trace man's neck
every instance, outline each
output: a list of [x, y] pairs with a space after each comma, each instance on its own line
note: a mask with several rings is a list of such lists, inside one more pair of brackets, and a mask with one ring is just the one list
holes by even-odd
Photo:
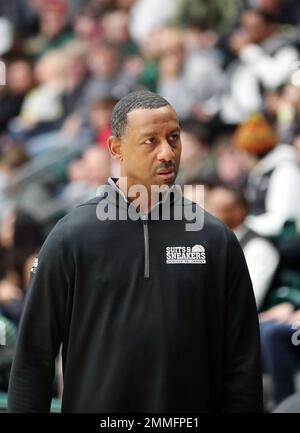
[[[147, 190], [148, 194], [147, 193], [147, 197], [144, 201], [141, 196], [139, 200], [140, 207], [139, 211], [144, 214], [148, 214], [151, 209], [151, 191]], [[128, 202], [132, 203], [131, 202], [137, 199], [137, 197], [131, 197], [128, 193], [129, 188], [135, 185], [130, 185], [129, 187], [126, 181], [124, 185], [119, 178], [116, 183], [116, 184], [120, 191], [122, 191]]]
[[133, 198], [128, 194], [128, 190], [136, 185], [128, 185], [127, 181], [122, 183], [122, 180], [127, 178], [121, 176], [121, 182], [119, 177], [116, 182], [116, 185], [120, 191], [121, 191], [128, 202], [136, 201], [139, 205], [139, 212], [144, 214], [148, 214], [157, 204], [164, 200], [169, 190], [166, 190], [166, 195], [163, 196], [162, 194], [156, 195], [157, 194], [152, 195], [152, 191], [145, 187], [147, 190], [147, 194], [143, 201], [143, 194], [140, 194], [139, 198], [136, 194]]

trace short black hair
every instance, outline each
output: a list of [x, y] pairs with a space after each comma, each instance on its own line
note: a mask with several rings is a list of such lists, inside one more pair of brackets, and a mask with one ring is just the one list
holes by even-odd
[[112, 112], [111, 122], [112, 126], [112, 133], [116, 138], [121, 138], [124, 133], [126, 127], [128, 122], [127, 114], [136, 109], [157, 109], [166, 106], [170, 105], [170, 103], [158, 94], [145, 90], [138, 90], [128, 94], [119, 101], [115, 106]]

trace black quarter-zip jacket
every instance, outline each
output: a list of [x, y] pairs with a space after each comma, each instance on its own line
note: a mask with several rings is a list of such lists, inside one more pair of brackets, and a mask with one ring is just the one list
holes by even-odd
[[[205, 212], [204, 227], [198, 231], [185, 231], [186, 219], [151, 220], [149, 213], [148, 219], [100, 221], [97, 215], [97, 206], [111, 203], [108, 197], [102, 194], [79, 206], [58, 222], [46, 240], [34, 265], [21, 321], [9, 387], [8, 411], [13, 412], [48, 412], [50, 407], [55, 362], [55, 358], [62, 342], [64, 386], [62, 405], [62, 412], [260, 412], [262, 408], [262, 393], [258, 320], [251, 282], [242, 250], [234, 234], [221, 222]], [[173, 197], [170, 201], [170, 208], [187, 205], [200, 212], [201, 208], [187, 200], [178, 200]], [[121, 193], [116, 193], [115, 209], [128, 206]], [[199, 255], [186, 256], [185, 251], [200, 251]], [[200, 257], [196, 264], [189, 262], [188, 257]], [[118, 190], [110, 178], [107, 187]]]

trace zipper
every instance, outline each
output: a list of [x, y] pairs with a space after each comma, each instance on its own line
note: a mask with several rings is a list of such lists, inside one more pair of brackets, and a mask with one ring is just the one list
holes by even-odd
[[149, 278], [149, 237], [148, 226], [147, 215], [142, 214], [143, 225], [144, 243], [144, 278]]

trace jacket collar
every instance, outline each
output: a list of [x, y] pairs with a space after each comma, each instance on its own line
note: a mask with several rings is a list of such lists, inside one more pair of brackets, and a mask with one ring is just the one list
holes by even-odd
[[[113, 196], [108, 198], [109, 201], [114, 204], [118, 207], [123, 207], [121, 208], [127, 209], [130, 204], [126, 196], [123, 191], [119, 188], [117, 184], [118, 178], [112, 177], [108, 177], [107, 184], [111, 186], [116, 193], [111, 195]], [[171, 207], [172, 205], [181, 203], [182, 197], [182, 193], [180, 185], [173, 184], [164, 194], [163, 192], [161, 200], [152, 207], [148, 214], [149, 215], [154, 208], [161, 205], [166, 201], [170, 194], [171, 194], [169, 202]]]

